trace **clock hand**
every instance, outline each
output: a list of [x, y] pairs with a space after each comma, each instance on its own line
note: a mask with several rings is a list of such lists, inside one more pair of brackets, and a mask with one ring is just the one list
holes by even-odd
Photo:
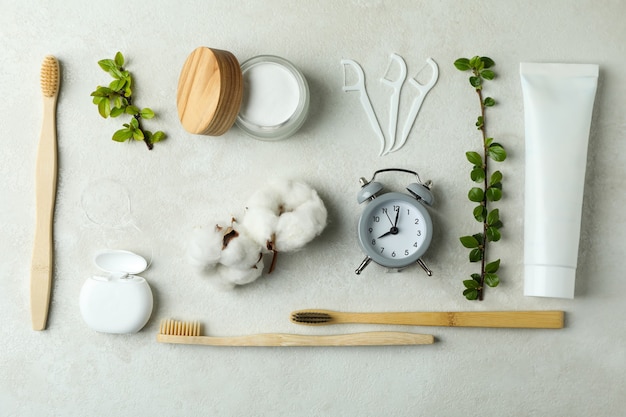
[[394, 225], [394, 224], [389, 215], [386, 209], [385, 208], [384, 212], [386, 215], [388, 219], [392, 225], [393, 227]]
[[378, 239], [379, 239], [386, 236], [390, 234], [392, 234], [392, 230], [389, 231], [378, 237]]
[[396, 214], [395, 221], [393, 227], [396, 228], [397, 226], [398, 221], [399, 217], [400, 208], [398, 206], [398, 211], [397, 209]]
[[394, 235], [398, 234], [399, 230], [397, 227], [393, 226], [389, 231], [378, 237], [378, 239], [379, 239], [388, 235], [392, 234]]

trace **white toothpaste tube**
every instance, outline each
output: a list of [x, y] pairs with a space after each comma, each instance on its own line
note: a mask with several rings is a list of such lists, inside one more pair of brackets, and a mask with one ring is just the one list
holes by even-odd
[[599, 69], [598, 65], [584, 64], [555, 64], [521, 63], [520, 71], [524, 104], [525, 126], [524, 290], [524, 295], [529, 296], [564, 298], [574, 298], [575, 280], [578, 254], [588, 142]]

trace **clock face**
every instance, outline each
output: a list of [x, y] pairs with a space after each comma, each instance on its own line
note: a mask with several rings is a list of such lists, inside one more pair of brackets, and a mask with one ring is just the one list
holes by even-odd
[[425, 207], [415, 199], [402, 193], [387, 193], [371, 201], [363, 212], [359, 222], [359, 241], [364, 252], [376, 262], [386, 267], [399, 268], [407, 266], [417, 261], [427, 250], [432, 238], [432, 222], [429, 214]]

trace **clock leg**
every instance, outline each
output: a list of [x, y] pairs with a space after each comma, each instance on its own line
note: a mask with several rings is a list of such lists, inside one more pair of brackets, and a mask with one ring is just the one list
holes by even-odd
[[373, 259], [369, 257], [365, 257], [365, 258], [361, 263], [357, 269], [356, 268], [355, 272], [358, 276], [367, 266], [371, 261]]
[[428, 276], [432, 276], [432, 272], [421, 259], [419, 259], [415, 262], [427, 273]]

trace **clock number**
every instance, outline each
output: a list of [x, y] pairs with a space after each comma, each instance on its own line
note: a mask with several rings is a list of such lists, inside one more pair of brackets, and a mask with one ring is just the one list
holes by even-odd
[[375, 222], [380, 222], [380, 217], [378, 216], [373, 216], [374, 223]]
[[391, 256], [395, 258], [396, 256], [396, 252], [395, 251], [391, 253]]
[[419, 218], [415, 218], [415, 223], [413, 224], [417, 224], [415, 225], [419, 224]]
[[404, 256], [408, 256], [409, 254], [409, 250], [405, 250], [404, 254], [406, 255]]
[[373, 228], [369, 227], [371, 228], [368, 229], [371, 234], [373, 232]]
[[374, 239], [373, 238], [371, 242], [372, 246], [375, 246], [376, 244], [376, 240]]
[[417, 236], [421, 236], [421, 230], [417, 230]]
[[383, 247], [381, 247], [380, 253], [384, 253], [383, 252], [385, 248]]
[[414, 242], [413, 247], [418, 247], [418, 242]]

